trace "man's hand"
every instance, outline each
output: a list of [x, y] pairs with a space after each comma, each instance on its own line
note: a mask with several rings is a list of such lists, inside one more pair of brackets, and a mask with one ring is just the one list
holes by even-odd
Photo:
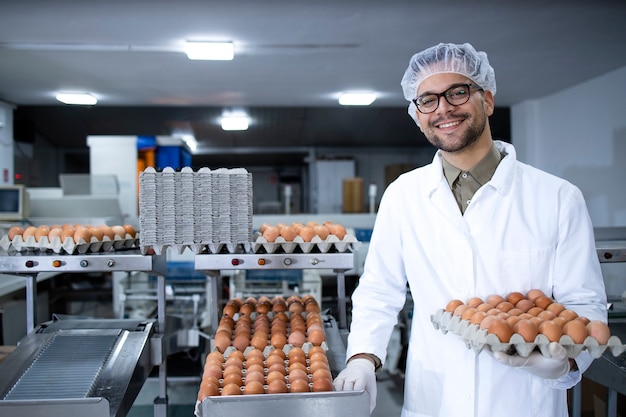
[[345, 369], [341, 371], [335, 379], [333, 383], [335, 390], [340, 391], [364, 390], [369, 394], [370, 402], [370, 414], [374, 410], [376, 403], [377, 387], [376, 383], [375, 368], [374, 364], [369, 359], [361, 358], [356, 358], [349, 361]]
[[504, 352], [493, 352], [494, 359], [503, 364], [521, 369], [543, 378], [552, 379], [556, 379], [568, 373], [570, 369], [567, 350], [557, 342], [551, 342], [548, 347], [550, 357], [545, 357], [539, 352], [534, 351], [528, 357], [524, 357], [516, 355], [508, 355]]

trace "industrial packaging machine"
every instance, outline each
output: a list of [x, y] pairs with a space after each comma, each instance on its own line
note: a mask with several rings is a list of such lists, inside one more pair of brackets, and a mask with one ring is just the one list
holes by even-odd
[[[165, 278], [166, 262], [165, 255], [143, 255], [135, 249], [128, 250], [67, 255], [36, 251], [12, 252], [0, 251], [0, 272], [20, 276], [26, 280], [27, 319], [27, 334], [19, 343], [15, 351], [0, 364], [0, 416], [30, 415], [34, 416], [63, 417], [70, 415], [89, 415], [93, 417], [125, 416], [154, 366], [159, 366], [159, 393], [155, 401], [155, 416], [165, 417], [167, 413], [166, 357], [167, 353], [165, 303]], [[157, 275], [158, 319], [152, 320], [104, 319], [60, 317], [38, 325], [35, 306], [37, 274], [44, 272], [75, 273], [80, 272], [110, 272], [114, 271], [140, 271]]]

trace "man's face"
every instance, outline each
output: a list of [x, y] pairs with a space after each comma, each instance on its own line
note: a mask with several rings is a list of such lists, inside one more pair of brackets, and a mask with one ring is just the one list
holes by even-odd
[[[444, 97], [440, 97], [437, 109], [433, 113], [423, 114], [417, 111], [417, 115], [421, 129], [431, 144], [440, 149], [447, 152], [459, 152], [478, 140], [485, 131], [488, 116], [493, 115], [493, 96], [490, 91], [482, 91], [472, 88], [470, 92], [470, 97], [467, 103], [456, 106], [449, 104]], [[456, 84], [475, 84], [470, 80], [461, 74], [443, 73], [430, 76], [421, 83], [417, 95], [421, 96], [427, 93], [441, 93]]]

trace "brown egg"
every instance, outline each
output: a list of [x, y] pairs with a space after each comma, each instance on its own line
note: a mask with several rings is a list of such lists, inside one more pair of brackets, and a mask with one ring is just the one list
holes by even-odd
[[[478, 308], [473, 307], [469, 307], [465, 305], [464, 306], [465, 308], [461, 315], [461, 319], [464, 320], [470, 320], [474, 313], [476, 313], [477, 309]], [[455, 310], [455, 314], [456, 316], [456, 312]]]
[[600, 345], [606, 345], [610, 337], [610, 330], [609, 326], [605, 323], [601, 321], [595, 320], [591, 320], [586, 326], [586, 328], [588, 335], [596, 339]]
[[13, 226], [9, 229], [8, 233], [8, 237], [11, 241], [17, 236], [22, 236], [24, 232], [24, 229], [20, 226]]
[[219, 394], [219, 386], [217, 386], [211, 383], [205, 383], [203, 380], [200, 385], [200, 387], [197, 399], [201, 402], [206, 398], [210, 396], [218, 396]]
[[583, 343], [587, 336], [587, 330], [586, 325], [579, 321], [573, 320], [564, 324], [562, 330], [563, 334], [570, 336], [574, 342], [574, 343], [579, 344]]
[[233, 366], [237, 366], [241, 371], [244, 367], [243, 364], [243, 360], [245, 359], [242, 352], [238, 351], [232, 351], [225, 360], [224, 367]]
[[211, 351], [207, 356], [207, 361], [210, 360], [215, 360], [221, 364], [224, 363], [225, 359], [222, 353], [217, 351]]
[[47, 239], [50, 230], [49, 226], [45, 225], [42, 225], [37, 227], [34, 234], [36, 241], [39, 242], [41, 238], [45, 236]]
[[311, 360], [309, 368], [309, 373], [314, 374], [317, 370], [321, 369], [325, 369], [329, 371], [330, 371], [329, 365], [327, 362], [319, 360]]
[[312, 227], [315, 234], [316, 235], [322, 240], [326, 240], [329, 234], [330, 234], [330, 230], [324, 225], [317, 225]]
[[297, 368], [293, 368], [292, 370], [291, 366], [288, 373], [288, 380], [290, 383], [298, 379], [305, 380], [308, 384], [309, 380], [308, 374], [305, 370]]
[[509, 325], [513, 328], [516, 323], [521, 320], [519, 316], [509, 316], [506, 320]]
[[242, 393], [241, 387], [236, 384], [231, 383], [224, 386], [223, 387], [221, 393], [222, 396], [235, 395], [241, 395]]
[[75, 232], [74, 237], [74, 241], [78, 244], [85, 243], [89, 243], [91, 240], [92, 235], [91, 234], [88, 229], [84, 228], [82, 229], [77, 229]]
[[241, 315], [248, 316], [254, 311], [255, 311], [255, 305], [251, 305], [250, 303], [244, 302], [241, 306], [239, 310], [239, 312]]
[[279, 229], [275, 226], [267, 226], [262, 234], [262, 235], [267, 241], [267, 242], [271, 243], [275, 242], [276, 238], [280, 235]]
[[280, 228], [279, 233], [287, 242], [292, 242], [295, 237], [297, 236], [297, 232], [296, 231], [293, 227], [286, 225], [284, 225], [284, 226]]
[[550, 342], [558, 342], [562, 334], [562, 330], [559, 325], [551, 321], [544, 321], [539, 325], [538, 329], [539, 333], [543, 334], [547, 337]]
[[101, 229], [92, 226], [88, 228], [89, 231], [95, 239], [96, 238], [98, 241], [102, 241], [104, 234]]
[[50, 228], [50, 230], [48, 234], [48, 238], [49, 242], [51, 242], [55, 239], [58, 238], [59, 240], [61, 239], [61, 235], [63, 231], [59, 226]]
[[298, 301], [299, 302], [294, 302], [289, 305], [288, 307], [288, 311], [293, 314], [298, 314], [298, 315], [304, 311], [304, 307], [302, 303]]
[[544, 311], [544, 309], [537, 306], [535, 306], [528, 310], [528, 313], [533, 316], [537, 316]]
[[241, 333], [237, 333], [232, 343], [235, 348], [239, 351], [244, 351], [249, 345], [250, 347], [250, 335], [249, 333], [239, 332]]
[[519, 301], [525, 298], [525, 296], [520, 292], [512, 292], [507, 295], [506, 300], [515, 306]]
[[325, 333], [324, 330], [314, 330], [308, 333], [308, 341], [314, 345], [320, 346], [326, 339]]
[[251, 382], [245, 385], [243, 392], [244, 395], [253, 395], [264, 394], [265, 392], [264, 384], [262, 382], [256, 381], [251, 381]]
[[518, 334], [527, 342], [534, 342], [535, 339], [538, 333], [538, 329], [536, 325], [530, 320], [526, 319], [521, 319], [514, 324], [513, 329], [514, 333]]
[[257, 303], [256, 310], [257, 313], [265, 315], [272, 309], [272, 305], [270, 301], [269, 300], [266, 302], [261, 302]]
[[[453, 314], [455, 316], [463, 316], [466, 310], [470, 309], [470, 307], [469, 306], [465, 304], [460, 304], [462, 305], [457, 306], [454, 311]], [[475, 312], [475, 307], [472, 307], [474, 310]]]
[[464, 304], [461, 300], [457, 299], [453, 299], [446, 305], [445, 310], [447, 312], [453, 313], [456, 308], [460, 305], [462, 305]]
[[512, 329], [506, 321], [501, 319], [496, 318], [491, 324], [488, 329], [488, 333], [496, 335], [500, 341], [500, 342], [504, 343], [508, 343], [513, 333]]
[[287, 344], [288, 340], [285, 334], [283, 333], [276, 333], [271, 335], [270, 343], [273, 347], [277, 349], [281, 349]]
[[552, 320], [557, 317], [552, 311], [548, 310], [543, 310], [536, 316], [539, 317], [544, 321], [548, 320]]
[[243, 384], [242, 379], [242, 375], [240, 372], [239, 374], [235, 373], [228, 373], [230, 374], [225, 374], [223, 378], [222, 385], [225, 386], [231, 384], [235, 384], [239, 386], [240, 388]]
[[538, 296], [534, 301], [535, 305], [545, 310], [548, 306], [554, 302], [550, 297], [544, 296]]
[[262, 372], [256, 371], [252, 371], [248, 370], [245, 374], [244, 379], [244, 385], [247, 385], [251, 382], [255, 381], [259, 382], [263, 385], [265, 382], [265, 376]]
[[120, 225], [115, 225], [111, 227], [115, 237], [121, 239], [125, 239], [126, 237], [126, 232], [124, 227]]
[[132, 225], [128, 224], [124, 224], [122, 227], [124, 228], [126, 234], [130, 235], [131, 238], [135, 238], [136, 234], [136, 230], [135, 229]]
[[283, 380], [275, 380], [271, 382], [268, 382], [267, 389], [267, 394], [287, 393], [288, 391], [287, 385], [285, 381]]
[[63, 228], [62, 230], [61, 237], [61, 241], [65, 243], [65, 241], [69, 238], [73, 243], [74, 241], [74, 236], [76, 231], [74, 227], [70, 226], [67, 228]]
[[476, 308], [477, 311], [485, 312], [485, 313], [493, 308], [493, 307], [491, 304], [487, 303], [483, 303], [479, 305]]
[[574, 311], [572, 310], [566, 309], [564, 310], [557, 316], [565, 318], [568, 321], [574, 320], [574, 319], [578, 318], [578, 314]]
[[267, 357], [266, 362], [266, 366], [269, 368], [271, 365], [276, 364], [280, 364], [284, 367], [285, 362], [284, 358], [278, 355], [271, 355], [271, 354]]
[[288, 352], [287, 357], [290, 362], [295, 362], [295, 361], [299, 362], [306, 363], [306, 352], [300, 347], [294, 347]]
[[345, 236], [347, 233], [346, 229], [343, 225], [339, 224], [330, 224], [332, 225], [327, 225], [331, 234], [335, 235], [339, 240], [343, 240]]
[[466, 304], [470, 307], [478, 307], [479, 305], [484, 303], [484, 302], [481, 298], [477, 297], [473, 297], [469, 299]]
[[267, 333], [255, 333], [250, 341], [250, 345], [257, 349], [262, 350], [264, 350], [267, 345], [268, 347], [268, 338]]
[[515, 307], [525, 313], [535, 306], [533, 302], [530, 300], [525, 298], [520, 300], [519, 300], [517, 304], [515, 304]]
[[495, 294], [490, 296], [486, 299], [486, 303], [492, 305], [490, 306], [495, 307], [499, 304], [504, 301], [506, 301], [505, 298], [500, 295]]
[[303, 226], [299, 231], [298, 235], [302, 238], [304, 242], [310, 242], [315, 235], [314, 227], [310, 226]]
[[285, 382], [285, 375], [283, 374], [279, 371], [272, 371], [267, 374], [266, 381], [268, 385], [277, 380], [284, 382]]
[[239, 308], [237, 305], [231, 303], [227, 303], [224, 307], [222, 311], [222, 314], [227, 316], [232, 317], [238, 312]]
[[224, 378], [228, 375], [234, 374], [240, 377], [241, 379], [242, 375], [242, 369], [240, 368], [236, 365], [229, 365], [225, 364], [224, 366], [223, 373]]
[[536, 289], [530, 289], [526, 294], [526, 298], [531, 301], [534, 302], [537, 298], [541, 296], [545, 296], [545, 295], [542, 290]]
[[494, 315], [487, 315], [487, 316], [483, 318], [479, 324], [479, 328], [482, 329], [488, 329], [491, 324], [496, 320], [498, 319], [498, 317]]
[[557, 302], [553, 302], [545, 309], [555, 314], [555, 316], [558, 316], [561, 312], [565, 310], [565, 306], [562, 304]]
[[482, 320], [488, 315], [484, 312], [476, 311], [478, 312], [474, 313], [470, 319], [470, 323], [472, 324], [479, 325]]
[[308, 355], [311, 359], [312, 358], [314, 354], [319, 352], [320, 353], [324, 354], [325, 357], [326, 353], [326, 350], [323, 348], [319, 346], [313, 346], [309, 349], [308, 354]]
[[575, 320], [581, 321], [586, 325], [591, 321], [586, 317], [579, 316], [574, 319]]
[[252, 357], [247, 358], [246, 363], [246, 367], [252, 365], [256, 363], [257, 364], [264, 365], [264, 359], [265, 358], [261, 357], [254, 356]]
[[333, 391], [333, 388], [332, 381], [324, 378], [321, 378], [314, 381], [313, 382], [312, 391], [315, 392], [322, 392]]
[[246, 372], [259, 372], [264, 375], [265, 375], [265, 368], [263, 365], [257, 364], [253, 364], [246, 368]]
[[514, 305], [508, 301], [503, 301], [496, 306], [497, 309], [503, 312], [507, 312], [513, 309], [514, 309]]
[[325, 378], [331, 380], [332, 382], [332, 375], [329, 369], [319, 368], [321, 369], [317, 369], [313, 372], [312, 373], [311, 380], [314, 381], [321, 378]]
[[537, 316], [533, 316], [528, 319], [538, 327], [544, 320], [541, 318]]
[[223, 376], [223, 372], [221, 366], [213, 362], [207, 362], [204, 367], [202, 376], [203, 378], [208, 377], [214, 377], [220, 380]]
[[510, 315], [508, 316], [518, 316], [524, 312], [520, 309], [516, 307], [506, 312]]
[[217, 349], [222, 353], [229, 347], [231, 342], [231, 338], [230, 336], [223, 333], [219, 334], [216, 334], [215, 338], [214, 339], [214, 344]]
[[290, 380], [289, 387], [289, 391], [294, 393], [309, 392], [311, 391], [308, 380], [298, 379], [297, 379], [293, 381]]
[[306, 361], [302, 362], [303, 361], [289, 361], [289, 365], [288, 372], [298, 369], [307, 372]]
[[305, 334], [301, 331], [294, 331], [289, 335], [288, 339], [288, 343], [291, 344], [296, 347], [302, 347], [305, 342], [306, 342], [306, 338]]
[[274, 363], [268, 366], [268, 374], [271, 372], [275, 371], [279, 372], [284, 375], [287, 375], [287, 370], [286, 366], [284, 362], [280, 363]]
[[108, 240], [114, 240], [115, 236], [115, 234], [111, 226], [109, 226], [105, 224], [102, 224], [97, 226], [98, 230], [99, 228], [103, 234], [103, 240], [105, 236]]
[[557, 324], [562, 328], [568, 321], [563, 317], [555, 317], [552, 321]]

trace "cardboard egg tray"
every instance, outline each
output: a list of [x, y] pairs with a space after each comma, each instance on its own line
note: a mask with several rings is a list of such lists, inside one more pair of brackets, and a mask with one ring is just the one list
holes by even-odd
[[[487, 334], [486, 329], [480, 329], [478, 325], [471, 324], [469, 320], [462, 320], [460, 316], [455, 316], [451, 313], [441, 309], [431, 316], [432, 325], [445, 334], [449, 332], [460, 336], [468, 349], [472, 349], [478, 353], [485, 348], [495, 351], [504, 351], [510, 354], [517, 354], [525, 358], [537, 348], [545, 356], [550, 356], [548, 351], [549, 339], [544, 335], [539, 333], [533, 342], [527, 342], [517, 333], [512, 335], [509, 342], [503, 343], [493, 334]], [[597, 359], [608, 349], [615, 356], [619, 356], [625, 351], [626, 347], [617, 336], [611, 336], [606, 345], [600, 345], [595, 338], [588, 336], [582, 344], [576, 344], [570, 336], [563, 335], [558, 342], [567, 350], [569, 358], [575, 358], [582, 350], [587, 350], [593, 358]]]
[[229, 242], [221, 242], [217, 243], [213, 242], [198, 242], [200, 243], [164, 244], [141, 245], [140, 250], [143, 256], [151, 251], [158, 255], [162, 254], [169, 248], [174, 248], [180, 255], [188, 249], [195, 254], [207, 253], [216, 254], [224, 253], [225, 252], [230, 254], [239, 253], [250, 253], [252, 245], [250, 242], [237, 243]]
[[282, 236], [278, 236], [274, 242], [268, 242], [261, 234], [257, 232], [252, 246], [253, 253], [259, 253], [263, 251], [270, 254], [277, 253], [293, 253], [297, 251], [304, 253], [309, 253], [316, 250], [322, 253], [327, 253], [333, 251], [341, 253], [350, 251], [354, 251], [359, 248], [359, 243], [354, 235], [346, 234], [341, 240], [335, 235], [329, 235], [323, 240], [317, 235], [312, 238], [310, 242], [305, 242], [301, 236], [297, 236], [291, 241], [286, 241]]
[[90, 252], [106, 252], [112, 250], [129, 249], [138, 246], [139, 242], [138, 233], [134, 238], [127, 233], [124, 237], [118, 235], [112, 240], [106, 236], [100, 241], [93, 236], [89, 242], [81, 239], [76, 243], [73, 238], [67, 238], [63, 242], [59, 237], [53, 238], [51, 242], [47, 236], [43, 236], [37, 241], [34, 236], [30, 236], [25, 240], [19, 235], [10, 240], [7, 234], [0, 239], [0, 247], [7, 251], [15, 251], [19, 252], [28, 251], [52, 251], [58, 254], [62, 253], [73, 254], [77, 253], [82, 254]]

